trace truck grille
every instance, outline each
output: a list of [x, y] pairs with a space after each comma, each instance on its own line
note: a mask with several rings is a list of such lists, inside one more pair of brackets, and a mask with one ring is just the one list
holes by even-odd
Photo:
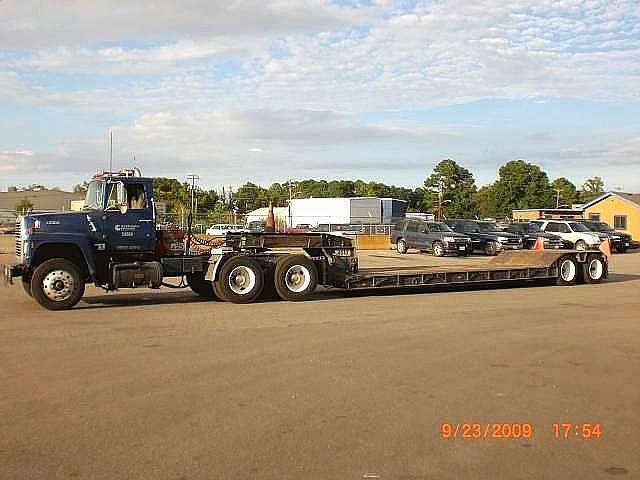
[[18, 259], [22, 259], [22, 244], [23, 246], [22, 239], [22, 223], [20, 218], [16, 221], [15, 236], [15, 254]]

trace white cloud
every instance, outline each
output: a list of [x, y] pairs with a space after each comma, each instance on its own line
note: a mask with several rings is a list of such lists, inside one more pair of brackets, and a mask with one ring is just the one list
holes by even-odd
[[59, 2], [40, 2], [33, 0], [6, 0], [0, 3], [0, 45], [13, 49], [82, 44], [88, 45], [105, 42], [148, 41], [160, 41], [177, 38], [188, 38], [195, 39], [217, 35], [236, 37], [269, 33], [304, 32], [334, 28], [352, 22], [359, 14], [353, 9], [339, 6], [320, 0], [298, 0], [294, 2], [279, 0], [245, 0], [238, 2], [199, 0], [185, 0], [178, 2], [171, 0], [161, 0], [151, 3], [143, 1], [94, 0], [89, 4], [75, 1]]

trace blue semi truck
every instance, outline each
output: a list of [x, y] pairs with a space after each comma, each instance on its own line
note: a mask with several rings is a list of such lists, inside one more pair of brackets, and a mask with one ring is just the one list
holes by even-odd
[[607, 276], [607, 258], [599, 252], [555, 251], [502, 254], [485, 265], [459, 265], [420, 267], [395, 267], [359, 269], [354, 239], [322, 233], [283, 234], [238, 232], [215, 238], [198, 237], [176, 226], [158, 222], [154, 203], [152, 178], [142, 176], [137, 168], [96, 174], [90, 181], [82, 210], [62, 213], [27, 214], [17, 220], [15, 245], [17, 264], [5, 266], [4, 277], [9, 284], [19, 277], [26, 293], [48, 310], [66, 310], [77, 304], [84, 294], [86, 284], [92, 284], [107, 291], [129, 288], [175, 286], [175, 282], [167, 283], [168, 278], [181, 279], [180, 286], [189, 287], [200, 296], [238, 303], [251, 303], [266, 295], [292, 301], [305, 299], [321, 285], [346, 289], [399, 288], [553, 279], [561, 284], [598, 283]]

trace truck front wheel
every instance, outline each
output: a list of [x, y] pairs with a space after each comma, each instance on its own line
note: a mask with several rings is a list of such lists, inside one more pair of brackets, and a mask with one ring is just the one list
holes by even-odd
[[312, 260], [303, 255], [290, 255], [281, 259], [277, 262], [274, 274], [274, 281], [276, 292], [281, 299], [289, 301], [298, 301], [304, 299], [314, 292], [317, 286], [317, 280], [318, 276], [316, 267]]
[[49, 310], [60, 310], [69, 309], [76, 305], [83, 296], [85, 289], [85, 284], [76, 265], [67, 259], [57, 258], [45, 261], [34, 270], [31, 280], [30, 287], [32, 295], [40, 305]]
[[21, 278], [21, 282], [25, 293], [31, 297], [34, 295], [32, 295], [31, 286], [31, 277], [29, 276], [23, 275]]

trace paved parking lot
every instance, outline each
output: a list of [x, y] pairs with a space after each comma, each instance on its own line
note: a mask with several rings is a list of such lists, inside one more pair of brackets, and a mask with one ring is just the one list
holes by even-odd
[[[610, 280], [601, 285], [566, 287], [545, 286], [422, 293], [359, 295], [325, 291], [302, 303], [269, 302], [245, 305], [201, 301], [187, 290], [106, 294], [90, 286], [86, 299], [70, 312], [43, 311], [16, 285], [0, 290], [0, 479], [59, 478], [128, 479], [339, 479], [582, 478], [640, 478], [640, 387], [640, 252], [613, 256]], [[440, 433], [442, 423], [507, 423], [529, 423], [534, 430], [530, 438], [442, 439]], [[363, 254], [362, 267], [462, 261], [453, 257], [439, 260], [416, 253], [400, 257], [393, 251]], [[554, 439], [553, 423], [601, 424], [601, 438], [581, 439], [573, 429], [567, 439]], [[12, 262], [12, 256], [0, 253], [0, 263]], [[482, 263], [482, 256], [463, 260]]]

